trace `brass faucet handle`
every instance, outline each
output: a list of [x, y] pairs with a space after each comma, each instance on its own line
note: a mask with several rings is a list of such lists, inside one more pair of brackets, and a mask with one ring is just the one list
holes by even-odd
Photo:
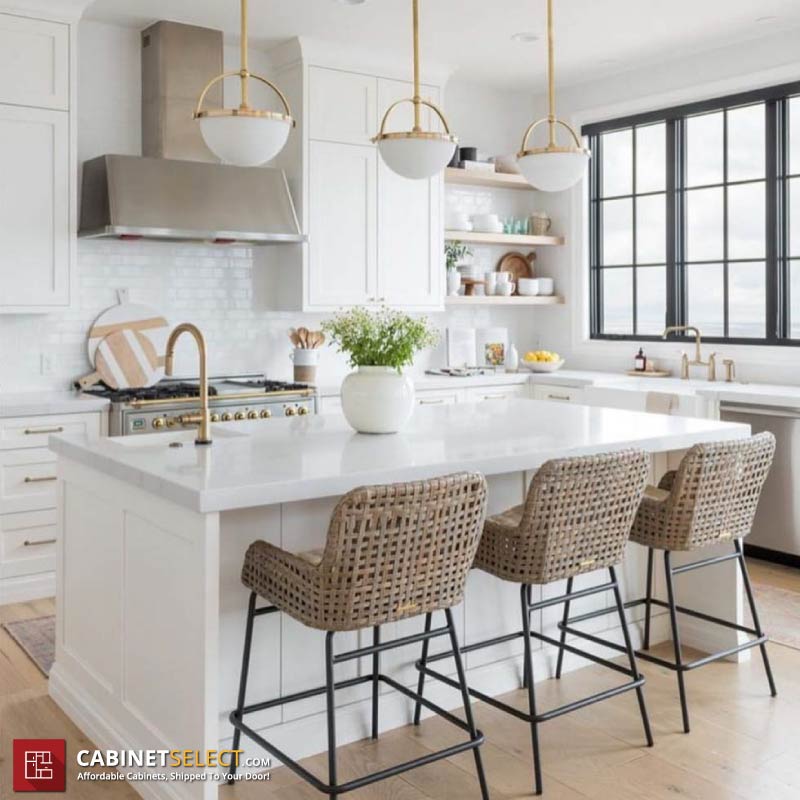
[[725, 381], [729, 383], [734, 381], [736, 376], [736, 370], [735, 363], [733, 359], [728, 358], [723, 360], [723, 365], [725, 366], [725, 370], [726, 374]]
[[716, 353], [711, 353], [709, 357], [708, 364], [708, 374], [707, 378], [710, 383], [716, 381]]

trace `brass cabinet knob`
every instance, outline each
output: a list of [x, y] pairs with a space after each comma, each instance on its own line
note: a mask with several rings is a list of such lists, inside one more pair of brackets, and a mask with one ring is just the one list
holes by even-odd
[[298, 414], [302, 416], [307, 415], [308, 415], [309, 411], [307, 407], [303, 406], [302, 406], [298, 408]]
[[245, 419], [245, 413], [240, 411], [235, 413], [235, 420], [240, 421]]
[[286, 407], [285, 410], [285, 416], [289, 417], [294, 416], [298, 413], [294, 407]]
[[272, 417], [272, 413], [269, 409], [265, 409], [260, 412], [260, 418], [264, 419], [268, 419]]
[[231, 420], [232, 416], [230, 412], [224, 412], [222, 415], [222, 421], [226, 422]]
[[252, 410], [247, 414], [247, 418], [251, 420], [254, 420], [258, 418], [258, 412], [254, 410]]
[[212, 422], [219, 422], [220, 420], [220, 415], [217, 413], [213, 413], [210, 418]]
[[165, 427], [166, 423], [165, 418], [155, 418], [152, 423], [152, 427], [155, 429], [161, 429]]

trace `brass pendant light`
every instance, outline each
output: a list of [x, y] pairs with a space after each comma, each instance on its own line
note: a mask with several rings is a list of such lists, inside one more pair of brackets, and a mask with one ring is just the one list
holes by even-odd
[[[209, 148], [222, 162], [242, 166], [256, 166], [271, 160], [282, 150], [295, 123], [286, 97], [277, 86], [267, 79], [248, 70], [248, 0], [241, 0], [241, 66], [239, 70], [226, 72], [211, 80], [200, 95], [194, 117], [199, 122], [204, 140]], [[240, 77], [241, 99], [239, 107], [214, 110], [204, 110], [203, 105], [209, 90], [217, 83], [227, 78]], [[285, 113], [254, 109], [249, 104], [249, 79], [260, 81], [272, 89], [278, 95]]]
[[[382, 120], [379, 133], [373, 138], [385, 163], [395, 172], [404, 177], [415, 179], [429, 178], [441, 171], [451, 160], [458, 140], [450, 131], [443, 113], [435, 104], [421, 98], [420, 92], [419, 39], [419, 0], [412, 0], [413, 30], [413, 71], [414, 97], [401, 99], [389, 106]], [[413, 104], [414, 118], [412, 130], [401, 132], [386, 132], [387, 122], [392, 112], [397, 106], [409, 102]], [[421, 124], [421, 107], [427, 107], [434, 111], [442, 122], [444, 132], [423, 131]]]
[[[555, 109], [554, 46], [553, 15], [553, 0], [546, 0], [547, 6], [548, 84], [548, 116], [532, 123], [526, 130], [520, 151], [517, 156], [520, 169], [525, 178], [533, 187], [544, 191], [553, 192], [565, 190], [577, 184], [585, 173], [586, 166], [591, 155], [589, 150], [583, 147], [579, 136], [569, 124], [557, 118]], [[529, 148], [529, 141], [535, 129], [546, 122], [548, 127], [548, 144], [544, 147]], [[568, 145], [557, 145], [557, 125], [565, 128], [573, 141]]]

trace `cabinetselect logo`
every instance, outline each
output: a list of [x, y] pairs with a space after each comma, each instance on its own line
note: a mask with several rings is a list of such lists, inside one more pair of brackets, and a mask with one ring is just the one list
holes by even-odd
[[65, 739], [15, 739], [13, 743], [13, 792], [64, 792], [66, 787], [66, 779], [65, 758], [66, 754]]

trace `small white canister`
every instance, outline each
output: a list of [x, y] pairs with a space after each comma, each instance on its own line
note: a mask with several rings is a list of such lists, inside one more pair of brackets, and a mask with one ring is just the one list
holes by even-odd
[[290, 357], [294, 365], [294, 380], [298, 382], [307, 383], [315, 383], [316, 377], [317, 366], [319, 362], [319, 349], [295, 348]]

